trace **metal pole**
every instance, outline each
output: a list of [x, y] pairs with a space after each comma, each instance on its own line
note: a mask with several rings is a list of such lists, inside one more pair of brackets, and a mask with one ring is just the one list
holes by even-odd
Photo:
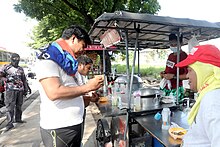
[[[103, 90], [103, 95], [106, 96], [107, 94], [107, 84], [106, 80], [107, 82], [107, 78], [108, 77], [104, 76], [104, 81]], [[105, 47], [103, 50], [103, 73], [105, 76], [106, 71], [106, 67], [105, 54]]]
[[[180, 50], [181, 46], [180, 45], [180, 41], [179, 36], [180, 38], [180, 33], [179, 32], [175, 35], [177, 35], [177, 63], [179, 63], [180, 59]], [[179, 89], [178, 91], [179, 87], [179, 67], [177, 67], [177, 80], [176, 78], [177, 85], [176, 90], [177, 88], [176, 93], [176, 103], [178, 106], [179, 102], [178, 97], [179, 93]]]
[[139, 42], [138, 45], [138, 76], [140, 76], [140, 51]]
[[[137, 48], [138, 44], [139, 31], [137, 29], [136, 33], [136, 37], [135, 46], [134, 53], [133, 62], [131, 75], [130, 82], [129, 98], [129, 108], [130, 108], [131, 96], [132, 94], [133, 79], [135, 67], [136, 53]], [[130, 110], [131, 109], [129, 109], [127, 113], [126, 118], [126, 123], [124, 136], [124, 140], [126, 140], [127, 129], [128, 127], [129, 122], [130, 118], [129, 120], [130, 115], [129, 117]], [[130, 138], [128, 138], [128, 142], [130, 146], [131, 141], [130, 143]], [[128, 133], [128, 136], [130, 132], [129, 131], [132, 131], [130, 130], [129, 129]], [[127, 143], [126, 146], [127, 147]]]
[[[130, 78], [129, 74], [130, 76], [129, 65], [129, 60], [128, 56], [129, 58], [128, 45], [128, 33], [126, 29], [125, 32], [125, 38], [126, 52], [126, 56], [127, 70], [126, 69], [127, 75], [127, 88], [126, 86], [127, 90], [127, 95], [128, 107], [128, 111], [130, 111], [130, 110], [131, 106], [130, 108], [131, 100], [130, 89], [129, 84], [130, 86]], [[129, 114], [128, 113], [130, 112], [127, 112], [126, 118], [125, 131], [124, 136], [124, 140], [126, 140], [127, 130], [129, 118]], [[128, 141], [129, 143], [129, 137], [128, 138], [127, 143]], [[128, 135], [129, 135], [129, 131], [128, 130]], [[126, 147], [127, 145], [127, 144], [126, 142]]]
[[131, 100], [130, 89], [129, 84], [130, 86], [130, 72], [129, 67], [130, 69], [129, 64], [129, 58], [128, 43], [128, 33], [126, 29], [125, 32], [125, 38], [126, 52], [126, 60], [127, 66], [126, 64], [127, 68], [126, 70], [127, 76], [127, 88], [126, 86], [127, 92], [126, 91], [127, 95], [127, 97], [128, 107], [130, 111], [131, 105]]

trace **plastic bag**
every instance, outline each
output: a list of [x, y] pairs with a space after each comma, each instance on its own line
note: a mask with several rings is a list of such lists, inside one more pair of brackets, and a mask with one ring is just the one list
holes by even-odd
[[199, 45], [199, 43], [194, 35], [188, 42], [188, 47], [189, 53], [193, 47]]
[[175, 123], [173, 122], [170, 123], [173, 125], [170, 126], [169, 131], [168, 131], [171, 137], [175, 139], [182, 139], [183, 137], [187, 132], [187, 130], [181, 127]]
[[160, 88], [162, 89], [167, 85], [169, 90], [171, 90], [172, 86], [171, 85], [171, 81], [164, 78], [163, 78], [160, 83]]

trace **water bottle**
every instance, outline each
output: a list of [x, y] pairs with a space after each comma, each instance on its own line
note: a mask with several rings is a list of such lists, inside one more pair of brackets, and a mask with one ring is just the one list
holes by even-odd
[[118, 106], [118, 91], [117, 93], [118, 89], [118, 87], [117, 89], [115, 84], [113, 87], [112, 93], [113, 91], [112, 97], [111, 101], [112, 99], [112, 106]]
[[135, 111], [140, 111], [141, 109], [141, 95], [140, 91], [137, 91], [134, 95], [134, 105]]
[[121, 109], [122, 107], [122, 99], [120, 93], [118, 96], [118, 108]]
[[161, 115], [162, 113], [162, 129], [164, 130], [168, 130], [170, 126], [170, 116], [171, 112], [169, 108], [163, 108]]

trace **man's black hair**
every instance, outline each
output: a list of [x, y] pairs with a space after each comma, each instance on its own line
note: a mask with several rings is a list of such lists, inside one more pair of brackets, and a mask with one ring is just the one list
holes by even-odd
[[91, 41], [89, 36], [87, 32], [82, 28], [76, 25], [73, 25], [69, 27], [64, 30], [62, 34], [62, 38], [66, 40], [70, 38], [71, 37], [73, 36], [71, 35], [75, 35], [77, 39], [82, 40], [85, 42], [86, 46], [92, 43], [91, 42]]
[[11, 59], [17, 57], [21, 58], [20, 57], [19, 54], [15, 53], [12, 53], [11, 55]]
[[[174, 40], [178, 41], [177, 40], [177, 38], [176, 34], [171, 33], [169, 36], [169, 41]], [[183, 40], [183, 38], [182, 33], [179, 38], [180, 42], [181, 44]]]
[[93, 60], [86, 55], [82, 55], [77, 58], [78, 64], [88, 65], [89, 64], [93, 64]]

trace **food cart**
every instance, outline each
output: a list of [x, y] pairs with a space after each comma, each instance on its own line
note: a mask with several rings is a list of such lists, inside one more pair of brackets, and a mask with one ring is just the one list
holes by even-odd
[[[93, 44], [98, 45], [103, 44], [105, 48], [114, 44], [120, 48], [124, 48], [126, 52], [127, 74], [127, 85], [126, 89], [127, 107], [119, 109], [117, 106], [112, 106], [110, 102], [105, 104], [97, 104], [104, 117], [98, 121], [97, 126], [96, 136], [99, 146], [103, 146], [110, 141], [112, 146], [135, 146], [134, 143], [141, 139], [149, 140], [145, 146], [150, 146], [153, 144], [150, 140], [153, 138], [146, 138], [150, 136], [145, 136], [145, 132], [138, 132], [135, 134], [133, 130], [138, 130], [138, 128], [132, 127], [137, 124], [140, 126], [149, 134], [164, 146], [179, 146], [182, 142], [179, 140], [175, 140], [169, 136], [168, 131], [161, 130], [161, 121], [156, 121], [154, 118], [154, 114], [166, 107], [170, 108], [174, 115], [170, 119], [182, 127], [187, 128], [186, 118], [186, 114], [179, 110], [179, 105], [178, 101], [174, 104], [164, 104], [149, 106], [138, 111], [134, 111], [131, 107], [132, 87], [134, 78], [136, 57], [138, 57], [138, 68], [140, 64], [139, 53], [140, 49], [165, 49], [169, 48], [168, 34], [175, 33], [179, 39], [180, 34], [183, 36], [183, 45], [187, 45], [189, 40], [194, 36], [200, 42], [218, 38], [220, 37], [220, 23], [213, 23], [202, 20], [196, 20], [185, 18], [176, 18], [152, 15], [148, 14], [133, 13], [122, 11], [117, 11], [114, 13], [105, 13], [96, 19], [89, 33], [92, 40]], [[133, 49], [134, 53], [131, 74], [129, 71], [129, 55], [128, 53], [129, 49]], [[179, 61], [180, 42], [178, 38], [178, 42], [177, 63]], [[177, 85], [179, 85], [179, 71], [177, 68]], [[154, 97], [156, 93], [152, 93], [151, 97]], [[103, 62], [103, 66], [105, 66], [105, 62]]]

